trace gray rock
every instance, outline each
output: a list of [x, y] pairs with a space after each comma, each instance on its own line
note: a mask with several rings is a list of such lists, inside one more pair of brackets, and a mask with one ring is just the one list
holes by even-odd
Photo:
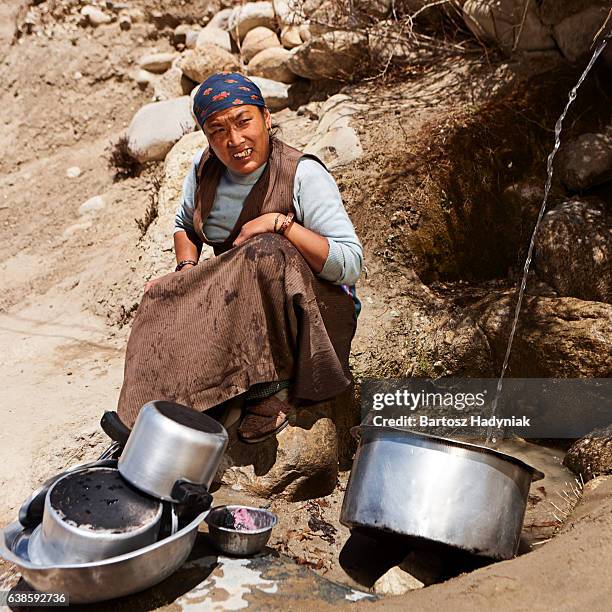
[[559, 171], [562, 182], [571, 192], [580, 192], [612, 180], [612, 126], [606, 133], [592, 134], [584, 134], [562, 146], [559, 155]]
[[72, 166], [68, 168], [66, 172], [66, 176], [69, 178], [76, 178], [80, 176], [81, 174], [81, 168], [77, 166]]
[[572, 200], [563, 203], [546, 213], [538, 232], [534, 261], [538, 276], [552, 287], [561, 295], [612, 303], [612, 211], [605, 203], [594, 200]]
[[105, 199], [101, 196], [94, 196], [79, 206], [79, 215], [94, 214], [101, 210], [105, 207]]
[[171, 100], [189, 94], [195, 85], [195, 83], [186, 77], [183, 73], [177, 61], [173, 66], [163, 74], [156, 77], [152, 83], [154, 91], [153, 97], [155, 101]]
[[271, 112], [279, 111], [285, 108], [289, 105], [289, 85], [262, 77], [252, 76], [251, 79], [260, 89], [267, 105]]
[[317, 38], [312, 38], [306, 43], [292, 50], [288, 65], [292, 72], [305, 78], [316, 80], [328, 79], [333, 80], [352, 80], [358, 71], [367, 54], [367, 38], [360, 33], [343, 31], [328, 32]]
[[372, 587], [372, 591], [377, 594], [382, 595], [396, 596], [405, 594], [413, 590], [422, 588], [425, 584], [410, 574], [399, 567], [395, 566], [390, 569], [377, 580]]
[[82, 16], [86, 19], [87, 23], [93, 27], [96, 27], [102, 25], [107, 24], [111, 22], [112, 18], [108, 15], [95, 6], [87, 5], [82, 8], [80, 12]]
[[184, 74], [193, 81], [200, 83], [214, 73], [222, 71], [236, 71], [240, 69], [238, 61], [231, 53], [215, 45], [209, 44], [205, 44], [194, 50], [190, 50], [184, 53], [180, 60], [179, 65]]
[[530, 0], [525, 14], [525, 0], [467, 0], [463, 6], [463, 14], [464, 20], [469, 29], [480, 39], [494, 43], [503, 48], [510, 50], [521, 50], [530, 51], [554, 49], [555, 43], [548, 28], [540, 20], [535, 0]]
[[269, 48], [280, 48], [281, 44], [275, 32], [268, 28], [260, 26], [249, 30], [245, 36], [241, 46], [241, 54], [244, 62], [247, 63], [256, 55], [262, 51]]
[[263, 2], [249, 2], [234, 8], [228, 20], [228, 30], [234, 39], [242, 40], [249, 30], [261, 26], [273, 29], [276, 27], [276, 19], [273, 6], [271, 2], [261, 1]]
[[139, 67], [144, 70], [154, 73], [159, 74], [163, 73], [171, 67], [173, 62], [178, 56], [176, 53], [151, 53], [142, 57], [139, 62]]
[[144, 106], [135, 114], [127, 131], [128, 144], [130, 152], [141, 162], [162, 160], [175, 143], [186, 133], [193, 131], [197, 127], [191, 111], [190, 96], [183, 96], [173, 100], [152, 103]]
[[301, 45], [303, 41], [300, 35], [300, 27], [293, 25], [287, 25], [282, 28], [280, 37], [281, 43], [286, 49], [291, 49], [297, 47]]
[[231, 52], [232, 48], [230, 35], [227, 31], [217, 27], [208, 25], [198, 33], [197, 40], [195, 45], [195, 49], [204, 48], [209, 45], [215, 45], [223, 49], [228, 52]]
[[264, 497], [279, 497], [289, 500], [300, 500], [328, 495], [335, 488], [338, 472], [338, 443], [336, 429], [333, 420], [333, 402], [325, 402], [298, 409], [290, 419], [289, 425], [275, 437], [257, 445], [245, 444], [235, 439], [235, 427], [230, 429], [230, 444], [226, 453], [224, 464], [219, 474], [222, 483], [230, 486], [239, 485], [252, 494]]
[[544, 24], [554, 26], [570, 16], [583, 11], [588, 8], [596, 4], [605, 5], [609, 4], [607, 0], [542, 0], [540, 10], [540, 18]]
[[251, 59], [247, 67], [249, 75], [253, 75], [262, 77], [276, 81], [289, 84], [295, 81], [297, 77], [288, 67], [289, 50], [279, 47], [271, 47], [260, 52]]
[[170, 232], [172, 224], [171, 220], [180, 203], [182, 188], [185, 177], [191, 169], [191, 164], [196, 153], [200, 150], [208, 150], [208, 143], [201, 129], [181, 137], [172, 148], [166, 156], [164, 164], [164, 175], [158, 196], [158, 213], [160, 217], [164, 217], [168, 220], [167, 228]]
[[320, 111], [320, 118], [314, 135], [305, 148], [305, 152], [313, 154], [320, 158], [330, 170], [348, 164], [362, 156], [363, 151], [359, 137], [350, 124], [352, 115], [365, 107], [353, 103], [349, 97], [343, 94], [336, 94], [328, 99], [323, 105]]
[[[569, 297], [556, 298], [546, 297], [534, 297], [527, 295], [524, 301], [510, 359], [510, 377], [556, 378], [581, 377], [607, 377], [612, 369], [612, 306], [601, 302], [585, 301]], [[472, 318], [486, 336], [491, 352], [494, 371], [499, 371], [502, 365], [514, 312], [516, 297], [515, 291], [487, 298], [469, 309]]]
[[300, 2], [295, 0], [273, 0], [273, 6], [279, 28], [282, 28], [286, 26], [293, 26], [301, 24], [303, 21], [303, 15], [301, 9]]
[[563, 464], [577, 474], [581, 474], [585, 481], [590, 480], [599, 476], [612, 474], [612, 425], [605, 428], [599, 428], [574, 443], [567, 452], [563, 460]]
[[207, 24], [206, 23], [207, 27], [216, 27], [223, 30], [228, 30], [229, 26], [229, 19], [233, 12], [234, 8], [227, 8], [221, 10], [215, 14]]
[[173, 36], [173, 46], [183, 45], [186, 48], [194, 48], [199, 34], [201, 30], [199, 26], [191, 24], [180, 24], [174, 29]]
[[553, 31], [554, 38], [559, 48], [563, 54], [569, 61], [574, 62], [587, 54], [592, 52], [591, 46], [596, 34], [604, 24], [610, 7], [608, 2], [607, 6], [591, 6], [580, 12], [570, 15], [554, 26]]

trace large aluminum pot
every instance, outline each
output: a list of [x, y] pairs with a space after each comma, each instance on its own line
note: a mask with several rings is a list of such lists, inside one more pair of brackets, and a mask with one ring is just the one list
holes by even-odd
[[352, 430], [360, 440], [342, 505], [340, 522], [353, 530], [378, 530], [442, 543], [479, 555], [499, 560], [512, 558], [517, 552], [531, 481], [544, 477], [542, 473], [512, 456], [481, 446], [389, 427], [362, 425]]
[[42, 524], [34, 530], [30, 542], [29, 557], [40, 564], [69, 564], [93, 562], [127, 553], [144, 547], [156, 542], [162, 518], [162, 502], [140, 493], [122, 480], [116, 468], [96, 467], [73, 472], [65, 475], [52, 485], [46, 496]]
[[175, 403], [164, 401], [153, 401], [144, 405], [139, 414], [118, 462], [118, 470], [126, 480], [139, 489], [156, 497], [169, 501], [186, 501], [177, 497], [176, 483], [198, 485], [205, 489], [209, 487], [218, 468], [228, 443], [228, 435], [222, 425], [207, 415]]

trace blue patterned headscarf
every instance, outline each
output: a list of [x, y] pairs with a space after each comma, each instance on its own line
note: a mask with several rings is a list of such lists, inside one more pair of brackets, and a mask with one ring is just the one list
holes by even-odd
[[193, 112], [201, 128], [207, 119], [213, 114], [221, 110], [241, 105], [253, 105], [265, 108], [265, 102], [259, 87], [252, 81], [240, 73], [228, 72], [221, 72], [208, 77], [199, 87], [195, 95], [193, 103]]

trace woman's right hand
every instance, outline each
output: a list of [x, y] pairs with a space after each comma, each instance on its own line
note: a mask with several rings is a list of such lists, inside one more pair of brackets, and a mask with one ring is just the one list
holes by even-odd
[[[163, 276], [147, 281], [144, 286], [144, 292], [145, 294], [154, 286], [170, 275], [168, 274]], [[195, 266], [192, 264], [185, 264], [179, 273], [190, 269]], [[170, 273], [175, 274], [176, 273]]]

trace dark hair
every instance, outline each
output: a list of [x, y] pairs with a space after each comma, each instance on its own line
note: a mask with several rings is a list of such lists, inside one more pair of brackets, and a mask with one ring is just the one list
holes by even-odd
[[[279, 124], [272, 123], [271, 127], [269, 131], [269, 135], [273, 137], [277, 137], [278, 135], [282, 130], [282, 129]], [[267, 109], [267, 107], [258, 107], [262, 115], [263, 118], [264, 116], [264, 109]]]

